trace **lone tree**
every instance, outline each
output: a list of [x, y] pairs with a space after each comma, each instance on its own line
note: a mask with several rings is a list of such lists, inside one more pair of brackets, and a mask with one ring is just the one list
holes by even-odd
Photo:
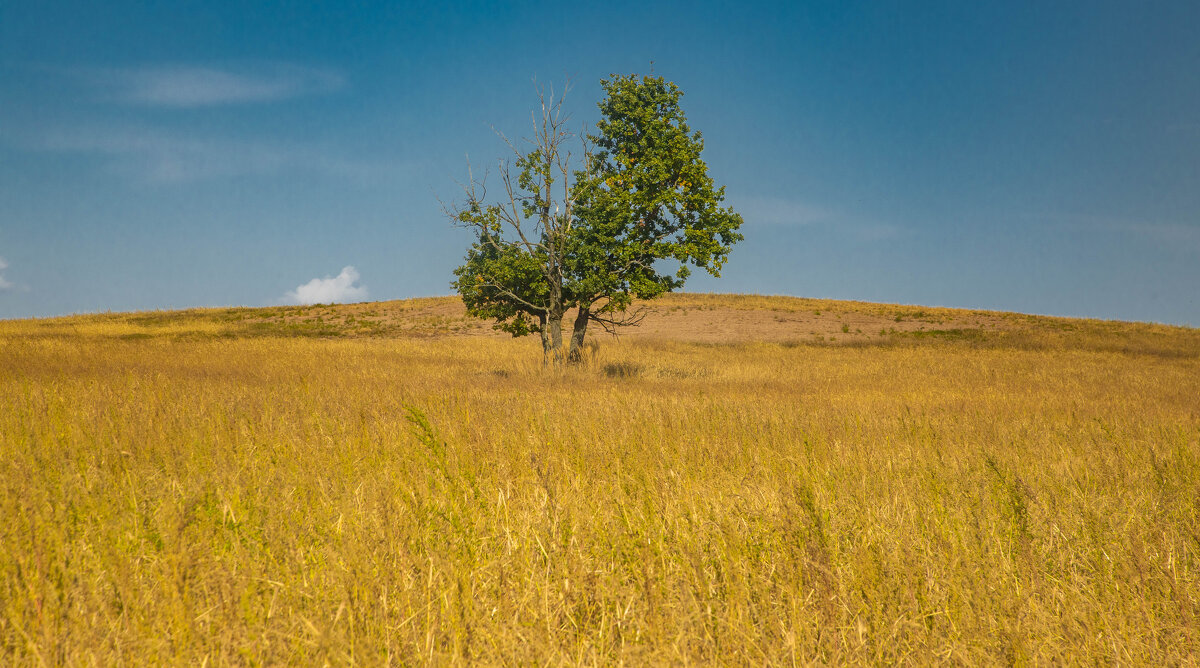
[[[682, 286], [695, 266], [717, 277], [732, 245], [743, 238], [737, 231], [743, 218], [722, 204], [725, 189], [715, 187], [700, 156], [703, 146], [700, 132], [692, 133], [678, 104], [683, 92], [660, 77], [615, 75], [601, 82], [608, 96], [599, 105], [602, 116], [594, 133], [580, 138], [566, 129], [562, 98], [540, 94], [540, 114], [534, 113], [534, 136], [517, 145], [506, 139], [516, 158], [500, 164], [501, 197], [489, 204], [484, 182], [471, 177], [464, 187], [466, 202], [448, 211], [455, 223], [472, 229], [476, 236], [453, 283], [472, 316], [495, 319], [497, 328], [517, 336], [540, 332], [546, 363], [580, 362], [588, 324], [593, 322], [609, 331], [641, 321], [642, 311], [630, 309], [633, 299], [652, 299]], [[564, 350], [562, 322], [569, 309], [577, 309], [568, 349]], [[578, 143], [581, 163], [577, 169], [569, 146]]]

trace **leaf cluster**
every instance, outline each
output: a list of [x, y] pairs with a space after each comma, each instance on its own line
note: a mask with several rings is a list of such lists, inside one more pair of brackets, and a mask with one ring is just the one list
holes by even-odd
[[[589, 156], [584, 190], [577, 210], [580, 221], [577, 270], [583, 293], [627, 295], [646, 300], [681, 287], [690, 274], [689, 265], [702, 268], [717, 277], [732, 245], [743, 238], [737, 231], [743, 219], [730, 208], [722, 207], [724, 187], [716, 188], [701, 155], [704, 146], [701, 133], [691, 131], [679, 103], [682, 93], [677, 86], [661, 77], [616, 76], [601, 83], [609, 95], [599, 105], [602, 116], [596, 134], [588, 136], [598, 149]], [[671, 273], [661, 271], [662, 260], [674, 260], [679, 266]]]

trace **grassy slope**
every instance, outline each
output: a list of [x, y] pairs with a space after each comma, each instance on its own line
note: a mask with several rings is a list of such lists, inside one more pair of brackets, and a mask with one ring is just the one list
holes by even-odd
[[590, 367], [545, 375], [535, 341], [498, 337], [449, 298], [327, 307], [114, 314], [0, 323], [0, 658], [7, 662], [383, 662], [540, 660], [555, 663], [699, 661], [758, 663], [874, 661], [1186, 663], [1200, 651], [1200, 334], [1187, 328], [787, 298], [684, 295], [660, 301], [643, 329], [604, 344]]

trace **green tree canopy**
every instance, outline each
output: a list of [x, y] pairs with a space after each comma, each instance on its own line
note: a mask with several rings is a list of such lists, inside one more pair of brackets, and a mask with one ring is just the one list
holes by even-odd
[[[567, 145], [577, 138], [566, 130], [561, 99], [542, 100], [540, 119], [535, 116], [535, 134], [522, 149], [510, 142], [517, 161], [500, 165], [504, 197], [487, 204], [484, 184], [470, 180], [465, 204], [449, 213], [457, 223], [471, 228], [477, 234], [464, 264], [456, 270], [455, 285], [472, 315], [496, 320], [496, 326], [517, 336], [540, 331], [547, 361], [578, 360], [590, 321], [611, 330], [640, 321], [640, 312], [630, 310], [633, 299], [651, 299], [681, 287], [696, 266], [717, 277], [732, 245], [743, 238], [738, 231], [743, 219], [730, 208], [723, 207], [724, 187], [716, 188], [701, 155], [703, 143], [700, 133], [691, 131], [679, 103], [682, 93], [676, 85], [660, 77], [615, 75], [601, 82], [608, 96], [599, 104], [602, 117], [593, 133], [581, 139], [582, 165], [576, 169]], [[568, 352], [562, 349], [562, 319], [569, 309], [578, 308]]]

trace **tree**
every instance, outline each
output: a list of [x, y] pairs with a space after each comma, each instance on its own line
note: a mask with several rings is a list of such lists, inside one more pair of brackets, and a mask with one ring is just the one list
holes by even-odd
[[464, 187], [466, 201], [462, 206], [447, 211], [455, 222], [472, 229], [476, 236], [463, 265], [456, 269], [454, 285], [472, 316], [497, 320], [496, 327], [517, 337], [533, 332], [535, 319], [543, 343], [544, 361], [563, 362], [561, 324], [564, 315], [571, 306], [566, 267], [567, 249], [574, 235], [576, 177], [567, 145], [575, 136], [564, 128], [563, 97], [556, 99], [539, 90], [540, 114], [534, 113], [534, 136], [526, 140], [527, 151], [505, 138], [516, 157], [515, 163], [503, 162], [499, 168], [503, 194], [499, 201], [488, 204], [486, 185], [472, 176]]
[[[716, 188], [700, 155], [704, 145], [700, 133], [691, 131], [678, 102], [683, 92], [660, 77], [615, 75], [601, 82], [608, 96], [599, 104], [602, 117], [593, 133], [580, 138], [566, 130], [562, 100], [540, 94], [540, 116], [534, 114], [534, 136], [527, 140], [525, 150], [509, 142], [517, 160], [501, 164], [502, 199], [486, 204], [486, 186], [472, 177], [465, 187], [466, 203], [448, 212], [455, 221], [475, 232], [475, 239], [453, 283], [473, 316], [497, 320], [496, 327], [517, 336], [539, 331], [546, 362], [579, 361], [589, 322], [611, 331], [640, 322], [642, 312], [630, 309], [634, 299], [652, 299], [682, 286], [695, 266], [718, 276], [732, 245], [743, 238], [738, 231], [743, 219], [730, 208], [722, 207], [724, 188]], [[578, 308], [568, 350], [563, 351], [562, 319], [571, 308]], [[575, 170], [568, 145], [578, 139], [583, 167]]]

